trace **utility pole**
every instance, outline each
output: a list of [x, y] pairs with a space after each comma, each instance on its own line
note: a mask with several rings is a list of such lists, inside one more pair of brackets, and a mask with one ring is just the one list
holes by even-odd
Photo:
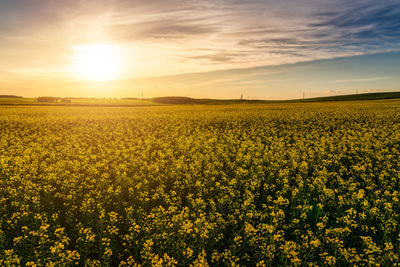
[[243, 94], [241, 94], [240, 101], [241, 103], [243, 100]]
[[305, 98], [305, 91], [303, 91], [303, 102]]

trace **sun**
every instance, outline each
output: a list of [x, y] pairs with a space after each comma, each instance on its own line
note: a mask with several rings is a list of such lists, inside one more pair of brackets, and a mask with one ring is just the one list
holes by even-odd
[[74, 47], [73, 66], [73, 72], [81, 78], [92, 81], [107, 81], [117, 79], [121, 74], [122, 53], [120, 48], [116, 46], [107, 44], [99, 43], [91, 44], [76, 46]]

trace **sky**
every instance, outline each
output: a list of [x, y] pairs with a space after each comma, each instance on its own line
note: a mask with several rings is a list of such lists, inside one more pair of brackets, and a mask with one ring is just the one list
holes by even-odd
[[[310, 97], [323, 96], [358, 92], [400, 91], [400, 0], [361, 0], [355, 1], [329, 0], [223, 0], [213, 1], [155, 0], [149, 1], [127, 0], [0, 0], [0, 94], [12, 94], [30, 96], [137, 97], [143, 93], [146, 97], [178, 95], [202, 98], [239, 98], [241, 94], [251, 99], [288, 99], [301, 97], [303, 92]], [[107, 74], [107, 69], [100, 69], [97, 59], [105, 56], [102, 51], [89, 57], [84, 54], [93, 48], [93, 44], [102, 44], [119, 51], [118, 71], [114, 71], [112, 79], [99, 80], [87, 79], [84, 68], [92, 68], [92, 72]], [[76, 58], [94, 61], [90, 65]]]

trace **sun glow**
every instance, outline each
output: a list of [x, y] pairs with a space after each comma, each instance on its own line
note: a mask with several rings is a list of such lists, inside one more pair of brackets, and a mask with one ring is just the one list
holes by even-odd
[[122, 69], [122, 53], [119, 47], [107, 44], [96, 43], [96, 44], [83, 45], [74, 47], [75, 52], [73, 58], [73, 70], [77, 76], [84, 79], [92, 81], [107, 81], [116, 79], [121, 76]]

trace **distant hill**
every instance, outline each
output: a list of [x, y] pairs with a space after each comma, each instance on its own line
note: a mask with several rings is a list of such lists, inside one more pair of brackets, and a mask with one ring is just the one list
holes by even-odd
[[307, 98], [303, 100], [301, 99], [297, 99], [289, 100], [286, 102], [309, 102], [330, 101], [342, 101], [363, 100], [372, 100], [387, 99], [391, 99], [400, 98], [400, 92], [383, 92], [381, 93], [369, 93], [357, 94], [343, 95], [324, 97], [311, 98]]
[[157, 97], [150, 99], [154, 102], [162, 104], [174, 104], [178, 105], [183, 104], [236, 104], [245, 102], [248, 103], [264, 103], [275, 102], [277, 101], [263, 100], [251, 100], [229, 99], [199, 99], [187, 97], [173, 96], [170, 96], [166, 97]]
[[400, 98], [400, 92], [385, 92], [381, 93], [369, 93], [357, 94], [343, 95], [323, 97], [300, 99], [284, 100], [248, 100], [230, 99], [226, 100], [218, 99], [199, 99], [187, 97], [174, 96], [162, 97], [157, 97], [150, 99], [151, 101], [162, 104], [172, 104], [176, 105], [187, 104], [228, 104], [251, 103], [288, 103], [313, 102], [336, 101], [345, 101], [368, 100], [391, 99]]

